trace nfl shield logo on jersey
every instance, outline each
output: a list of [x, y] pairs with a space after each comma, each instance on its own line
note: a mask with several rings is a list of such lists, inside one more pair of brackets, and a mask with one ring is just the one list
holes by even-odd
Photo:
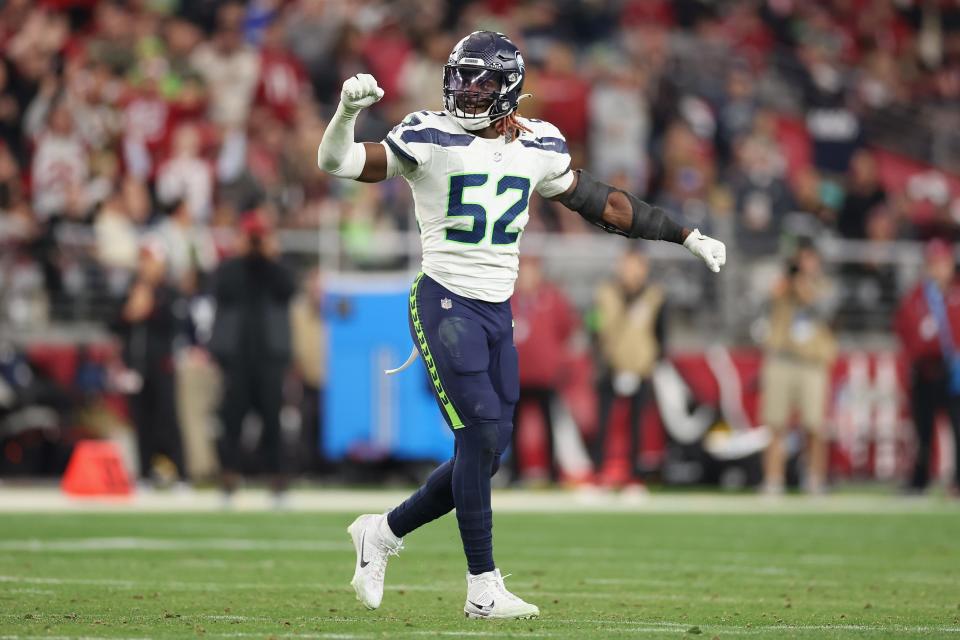
[[451, 299], [447, 298], [442, 298], [440, 304], [441, 304], [441, 308], [445, 310], [448, 310], [452, 308], [452, 303]]

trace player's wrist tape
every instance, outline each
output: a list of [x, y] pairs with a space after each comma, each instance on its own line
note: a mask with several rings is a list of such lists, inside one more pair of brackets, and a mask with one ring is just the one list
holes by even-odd
[[366, 152], [362, 144], [355, 142], [354, 137], [354, 123], [359, 109], [354, 110], [347, 107], [341, 102], [324, 132], [318, 152], [318, 166], [325, 171], [339, 177], [350, 178], [356, 178], [360, 176], [366, 163]]
[[[640, 238], [654, 240], [661, 240], [682, 244], [684, 240], [682, 227], [671, 220], [662, 209], [648, 204], [630, 193], [613, 187], [597, 180], [584, 170], [577, 170], [578, 178], [576, 187], [571, 193], [559, 200], [563, 204], [580, 215], [589, 222], [609, 232], [632, 238]], [[623, 194], [630, 203], [632, 211], [632, 222], [629, 230], [624, 230], [605, 222], [602, 218], [610, 193], [615, 191]]]

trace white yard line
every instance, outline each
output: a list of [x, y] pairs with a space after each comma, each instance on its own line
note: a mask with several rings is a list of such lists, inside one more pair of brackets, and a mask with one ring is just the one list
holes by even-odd
[[368, 633], [362, 634], [330, 632], [332, 633], [291, 633], [247, 632], [215, 633], [205, 632], [202, 637], [209, 638], [213, 637], [220, 638], [279, 638], [302, 639], [343, 640], [350, 640], [375, 637], [374, 634]]
[[194, 550], [249, 551], [261, 550], [280, 551], [341, 552], [352, 548], [348, 540], [275, 540], [228, 538], [173, 538], [111, 537], [109, 538], [86, 538], [51, 540], [28, 539], [0, 540], [0, 551], [39, 552], [62, 551], [72, 552], [129, 551], [173, 551]]
[[[772, 499], [755, 495], [731, 495], [715, 493], [652, 494], [641, 502], [621, 500], [616, 494], [587, 495], [571, 491], [550, 490], [546, 491], [506, 490], [494, 492], [493, 505], [498, 512], [590, 514], [595, 513], [685, 513], [780, 514], [865, 513], [872, 514], [957, 512], [956, 504], [939, 498], [908, 500], [896, 496], [843, 494], [822, 497], [788, 496], [781, 499]], [[0, 512], [218, 512], [223, 510], [219, 494], [211, 489], [183, 493], [152, 492], [124, 498], [100, 499], [71, 499], [54, 487], [3, 486], [0, 490]], [[405, 499], [410, 492], [394, 490], [378, 491], [318, 488], [292, 491], [288, 502], [293, 511], [324, 512], [382, 512]], [[233, 511], [258, 512], [271, 510], [273, 504], [269, 492], [255, 489], [238, 492]]]
[[[60, 552], [89, 552], [224, 551], [277, 551], [335, 553], [348, 552], [353, 548], [347, 539], [278, 539], [230, 538], [89, 537], [54, 540], [26, 539], [0, 540], [0, 551], [35, 553]], [[675, 573], [686, 571], [699, 575], [710, 574], [731, 574], [755, 576], [762, 579], [764, 583], [799, 580], [795, 566], [841, 565], [874, 567], [865, 561], [853, 562], [849, 557], [837, 555], [825, 556], [815, 555], [777, 558], [778, 562], [788, 566], [767, 565], [758, 567], [745, 564], [687, 564], [647, 559], [645, 553], [631, 562], [632, 566], [646, 571]], [[533, 546], [524, 550], [525, 555], [533, 556], [619, 559], [624, 551], [611, 548], [574, 546], [544, 549]], [[895, 572], [886, 578], [924, 584], [952, 583], [952, 578], [945, 576], [940, 577], [908, 572], [901, 574]], [[235, 568], [233, 560], [210, 558], [182, 560], [200, 566]], [[719, 549], [715, 553], [754, 562], [761, 562], [766, 554], [727, 553]], [[626, 579], [623, 583], [657, 584], [670, 585], [672, 580], [659, 578]], [[826, 586], [827, 582], [817, 579], [818, 586]]]
[[[554, 637], [558, 634], [545, 631], [536, 631], [532, 632], [518, 629], [510, 629], [508, 630], [476, 631], [465, 631], [461, 630], [441, 631], [422, 630], [412, 631], [399, 631], [396, 635], [423, 636], [439, 636], [462, 637], [501, 637], [507, 633], [511, 633], [511, 635], [521, 635], [525, 638]], [[536, 624], [536, 621], [521, 621]], [[477, 621], [481, 624], [485, 623]]]
[[55, 578], [24, 576], [0, 575], [0, 583], [44, 584], [53, 585], [80, 584], [108, 586], [127, 587], [138, 586], [137, 582], [126, 580], [106, 579], [60, 578]]
[[[347, 581], [334, 583], [288, 582], [276, 583], [221, 581], [217, 582], [159, 581], [143, 581], [90, 578], [64, 578], [0, 575], [0, 583], [48, 585], [87, 585], [147, 591], [192, 591], [223, 592], [240, 589], [261, 590], [275, 589], [280, 590], [296, 589], [317, 592], [349, 592]], [[530, 594], [531, 598], [558, 599], [574, 598], [592, 600], [604, 600], [617, 599], [641, 602], [696, 602], [735, 605], [758, 602], [755, 597], [741, 597], [711, 593], [685, 594], [636, 591], [626, 593], [621, 591], [603, 590], [603, 586], [620, 587], [621, 581], [599, 582], [592, 583], [598, 588], [590, 590], [534, 588], [535, 581], [517, 581], [511, 583], [515, 589]], [[460, 583], [451, 581], [428, 584], [388, 584], [385, 588], [388, 593], [407, 592], [449, 593], [461, 587]], [[844, 600], [836, 596], [823, 597], [801, 593], [791, 598], [799, 604], [834, 604], [855, 607], [863, 606], [861, 600]], [[914, 603], [913, 608], [927, 610], [943, 610], [944, 605], [933, 603]], [[775, 595], [759, 600], [778, 607], [785, 599]], [[331, 620], [320, 617], [316, 621]], [[0, 612], [0, 618], [9, 617]]]
[[[103, 636], [58, 636], [44, 635], [40, 636], [24, 635], [0, 635], [0, 640], [89, 640], [103, 640]], [[108, 636], [112, 640], [153, 640], [148, 637], [141, 637], [127, 638]]]

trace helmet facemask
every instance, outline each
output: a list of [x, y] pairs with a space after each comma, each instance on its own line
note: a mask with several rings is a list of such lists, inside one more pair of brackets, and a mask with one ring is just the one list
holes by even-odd
[[509, 101], [504, 100], [507, 85], [504, 71], [477, 66], [447, 64], [444, 68], [444, 104], [446, 111], [460, 123], [466, 130], [476, 130], [481, 129], [509, 113]]
[[443, 103], [446, 114], [467, 130], [476, 131], [499, 121], [513, 113], [517, 108], [520, 99], [525, 75], [523, 59], [518, 49], [504, 34], [490, 31], [476, 31], [465, 37], [454, 47], [444, 68], [443, 81]]

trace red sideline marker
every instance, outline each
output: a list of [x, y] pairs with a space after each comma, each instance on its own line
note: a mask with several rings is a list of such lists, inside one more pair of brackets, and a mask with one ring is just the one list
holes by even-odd
[[119, 496], [128, 496], [132, 494], [133, 488], [116, 445], [109, 441], [85, 440], [78, 443], [72, 455], [61, 483], [62, 491], [68, 495], [78, 497]]

